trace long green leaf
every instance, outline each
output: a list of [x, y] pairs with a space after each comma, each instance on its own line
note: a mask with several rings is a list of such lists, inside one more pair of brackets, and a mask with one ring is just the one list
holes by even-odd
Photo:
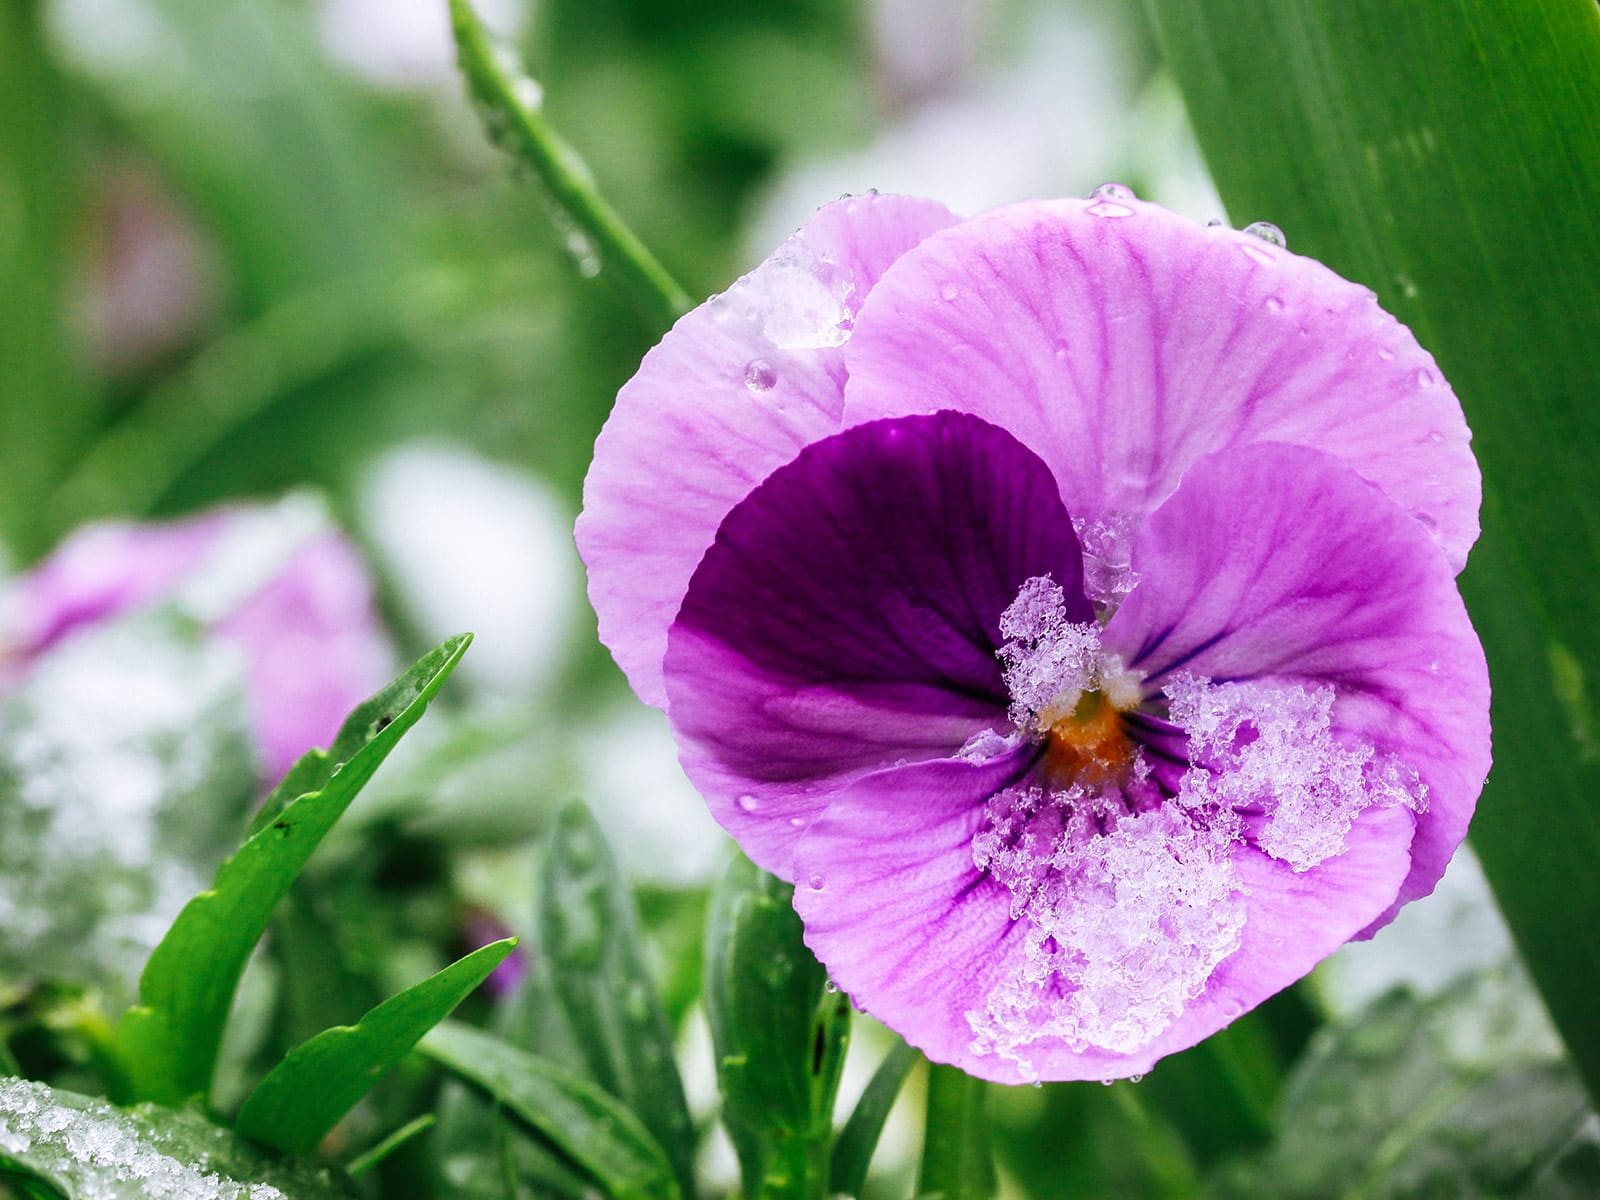
[[713, 895], [707, 935], [704, 998], [716, 1052], [724, 1120], [738, 1153], [746, 1196], [790, 1200], [816, 1200], [828, 1194], [833, 1105], [848, 1038], [850, 1008], [846, 996], [828, 993], [826, 973], [804, 944], [801, 923], [792, 906], [792, 888], [741, 857], [735, 861]]
[[234, 1128], [252, 1139], [292, 1154], [309, 1155], [340, 1119], [371, 1089], [380, 1077], [408, 1054], [425, 1033], [445, 1019], [504, 960], [517, 943], [508, 938], [483, 947], [418, 984], [386, 1000], [363, 1016], [357, 1025], [330, 1028], [298, 1046], [259, 1083], [239, 1112]]
[[151, 956], [139, 981], [141, 1004], [126, 1013], [118, 1031], [118, 1045], [135, 1097], [175, 1105], [208, 1090], [227, 1013], [246, 962], [275, 908], [326, 833], [408, 729], [414, 725], [467, 649], [471, 635], [461, 635], [441, 645], [348, 719], [335, 742], [336, 749], [352, 751], [347, 759], [328, 768], [328, 755], [316, 751], [291, 770], [288, 780], [300, 784], [326, 773], [326, 783], [280, 808], [282, 787], [244, 846], [219, 868], [213, 887], [190, 901]]
[[673, 1036], [647, 967], [632, 898], [595, 821], [584, 804], [572, 802], [555, 815], [544, 855], [537, 925], [541, 957], [592, 1078], [634, 1111], [672, 1159], [683, 1196], [693, 1198], [693, 1129], [673, 1055]]
[[1592, 1095], [1600, 1095], [1600, 1023], [1593, 1019], [1593, 996], [1600, 987], [1600, 940], [1573, 936], [1600, 916], [1600, 719], [1600, 490], [1594, 486], [1593, 456], [1600, 434], [1600, 240], [1593, 235], [1594, 199], [1600, 192], [1600, 8], [1591, 0], [1448, 0], [1418, 5], [1379, 0], [1150, 0], [1163, 42], [1224, 201], [1237, 220], [1271, 219], [1286, 230], [1291, 246], [1370, 286], [1435, 355], [1463, 401], [1486, 479], [1484, 535], [1461, 582], [1487, 649], [1495, 689], [1496, 769], [1479, 807], [1473, 840], [1514, 935]]
[[880, 1064], [836, 1140], [832, 1154], [830, 1191], [834, 1194], [855, 1197], [862, 1194], [872, 1159], [885, 1124], [907, 1076], [919, 1058], [918, 1052], [906, 1042], [897, 1041]]
[[663, 1150], [629, 1110], [597, 1087], [496, 1038], [455, 1022], [446, 1022], [430, 1032], [420, 1043], [420, 1049], [460, 1078], [482, 1090], [590, 1178], [604, 1194], [618, 1200], [679, 1200], [680, 1194], [672, 1168]]
[[534, 171], [549, 193], [562, 220], [569, 225], [568, 241], [581, 270], [588, 275], [612, 265], [645, 314], [664, 330], [692, 306], [692, 301], [599, 193], [587, 167], [553, 129], [543, 114], [539, 86], [525, 75], [509, 51], [495, 45], [492, 34], [481, 24], [469, 0], [449, 0], [452, 25], [461, 69], [490, 136]]
[[306, 1164], [273, 1159], [192, 1109], [174, 1110], [147, 1105], [121, 1110], [101, 1100], [22, 1080], [0, 1078], [0, 1195], [19, 1184], [23, 1195], [62, 1196], [69, 1200], [152, 1200], [176, 1197], [206, 1197], [229, 1200], [250, 1196], [274, 1196], [289, 1200], [347, 1200], [353, 1193], [332, 1173]]

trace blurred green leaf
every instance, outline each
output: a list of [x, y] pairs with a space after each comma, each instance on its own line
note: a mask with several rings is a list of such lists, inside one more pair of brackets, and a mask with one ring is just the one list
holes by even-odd
[[445, 1019], [504, 960], [517, 943], [508, 938], [483, 947], [418, 984], [390, 998], [367, 1013], [356, 1025], [329, 1028], [297, 1047], [260, 1082], [241, 1108], [234, 1128], [254, 1140], [294, 1155], [310, 1155], [339, 1120], [370, 1090], [380, 1076], [407, 1055], [425, 1033]]
[[23, 1195], [61, 1195], [70, 1200], [146, 1200], [158, 1196], [244, 1197], [272, 1187], [287, 1200], [338, 1200], [352, 1195], [330, 1172], [307, 1165], [270, 1159], [233, 1134], [213, 1124], [193, 1110], [178, 1111], [147, 1105], [120, 1110], [100, 1100], [21, 1080], [0, 1080], [0, 1187], [32, 1186], [34, 1180], [56, 1190], [48, 1192], [24, 1191]]
[[1546, 1031], [1541, 1038], [1537, 1002], [1519, 977], [1502, 971], [1469, 978], [1436, 999], [1424, 1001], [1403, 990], [1387, 994], [1352, 1021], [1319, 1034], [1285, 1092], [1279, 1145], [1258, 1163], [1223, 1174], [1214, 1195], [1248, 1195], [1269, 1200], [1401, 1200], [1412, 1197], [1518, 1197], [1528, 1200], [1561, 1194], [1535, 1185], [1540, 1178], [1582, 1178], [1585, 1196], [1600, 1192], [1600, 1172], [1583, 1134], [1594, 1122], [1581, 1083]]
[[350, 1161], [346, 1170], [352, 1178], [358, 1178], [368, 1173], [408, 1142], [430, 1129], [438, 1119], [431, 1113], [424, 1113], [410, 1121], [369, 1149]]
[[671, 1165], [662, 1149], [632, 1113], [599, 1088], [494, 1037], [451, 1021], [434, 1028], [420, 1043], [420, 1048], [452, 1073], [485, 1092], [583, 1173], [606, 1195], [619, 1200], [678, 1200], [680, 1195]]
[[44, 549], [49, 536], [36, 523], [37, 498], [65, 465], [65, 456], [84, 433], [89, 396], [79, 379], [67, 337], [65, 282], [71, 263], [66, 252], [73, 219], [74, 176], [68, 140], [69, 96], [48, 53], [40, 22], [45, 6], [37, 0], [10, 0], [0, 8], [0, 280], [0, 380], [4, 381], [5, 420], [0, 422], [0, 465], [7, 482], [0, 494], [0, 537], [12, 551], [28, 558]]
[[634, 902], [598, 826], [584, 804], [573, 802], [555, 815], [543, 856], [537, 916], [538, 949], [592, 1079], [631, 1108], [671, 1158], [683, 1196], [693, 1198], [693, 1129], [673, 1055], [672, 1031], [647, 968]]
[[446, 641], [350, 716], [334, 742], [335, 752], [348, 752], [349, 757], [328, 767], [329, 753], [315, 750], [292, 769], [285, 782], [299, 786], [325, 777], [321, 787], [285, 804], [285, 785], [276, 790], [241, 849], [219, 868], [213, 887], [190, 901], [149, 959], [140, 981], [140, 1005], [126, 1012], [118, 1031], [118, 1045], [135, 1097], [174, 1104], [205, 1093], [209, 1087], [224, 1022], [245, 963], [277, 905], [323, 837], [404, 734], [419, 718], [471, 643], [469, 634]]
[[872, 1160], [883, 1129], [907, 1076], [918, 1060], [918, 1052], [907, 1043], [897, 1040], [880, 1064], [836, 1140], [832, 1153], [830, 1187], [831, 1194], [858, 1197], [862, 1195]]
[[553, 130], [543, 113], [541, 87], [524, 73], [513, 52], [496, 44], [475, 13], [469, 0], [449, 0], [453, 32], [466, 85], [491, 139], [532, 170], [553, 199], [552, 215], [565, 224], [567, 247], [582, 274], [591, 275], [612, 268], [646, 314], [663, 331], [692, 306], [692, 301], [598, 192], [591, 172], [567, 143]]
[[1593, 997], [1600, 984], [1600, 941], [1574, 937], [1600, 910], [1600, 748], [1594, 740], [1600, 655], [1600, 491], [1593, 486], [1593, 448], [1600, 444], [1600, 240], [1593, 237], [1593, 197], [1600, 193], [1600, 10], [1592, 0], [1470, 0], [1398, 5], [1382, 0], [1150, 0], [1165, 49], [1222, 196], [1237, 221], [1270, 218], [1286, 230], [1292, 247], [1375, 289], [1386, 307], [1413, 327], [1461, 396], [1485, 475], [1484, 535], [1461, 582], [1487, 650], [1494, 684], [1497, 767], [1478, 809], [1473, 841], [1521, 951], [1593, 1095], [1600, 1095], [1600, 1024], [1593, 1020]]
[[714, 1043], [723, 1102], [722, 1116], [738, 1153], [745, 1196], [815, 1200], [829, 1193], [833, 1105], [849, 1033], [849, 999], [831, 989], [825, 971], [803, 943], [801, 922], [792, 905], [792, 888], [740, 856], [713, 893], [706, 943], [704, 999]]

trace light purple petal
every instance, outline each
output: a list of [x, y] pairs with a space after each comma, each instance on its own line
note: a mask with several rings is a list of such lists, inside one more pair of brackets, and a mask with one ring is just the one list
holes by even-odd
[[724, 517], [756, 484], [810, 443], [839, 429], [844, 376], [840, 347], [862, 302], [889, 264], [925, 237], [956, 220], [943, 206], [930, 201], [890, 196], [862, 196], [831, 204], [752, 273], [680, 320], [624, 388], [597, 442], [575, 538], [589, 572], [589, 594], [599, 620], [599, 632], [641, 699], [661, 707], [667, 702], [661, 672], [668, 634], [693, 571]]
[[760, 866], [786, 876], [789, 852], [801, 829], [845, 779], [898, 761], [950, 755], [977, 731], [1006, 725], [1007, 694], [998, 659], [1000, 617], [1026, 579], [1050, 573], [1070, 598], [1073, 620], [1093, 619], [1082, 589], [1081, 556], [1053, 479], [1041, 461], [1004, 431], [963, 413], [945, 413], [862, 425], [811, 445], [731, 511], [695, 573], [670, 639], [665, 665], [670, 715], [685, 770], [721, 822]]
[[4, 639], [10, 651], [27, 662], [75, 629], [154, 603], [168, 596], [212, 552], [226, 532], [230, 515], [224, 511], [185, 521], [158, 525], [108, 520], [79, 528], [36, 568], [18, 582], [6, 598]]
[[975, 1044], [970, 1016], [1023, 967], [1028, 922], [1010, 917], [1011, 892], [974, 866], [972, 841], [984, 821], [986, 798], [1023, 776], [1031, 764], [1024, 750], [981, 765], [940, 760], [866, 776], [840, 795], [800, 842], [795, 855], [795, 905], [805, 923], [807, 943], [857, 1005], [889, 1025], [934, 1061], [952, 1063], [973, 1075], [1003, 1083], [1121, 1078], [1146, 1072], [1160, 1058], [1194, 1044], [1302, 976], [1369, 922], [1389, 901], [1407, 870], [1412, 814], [1401, 808], [1367, 810], [1352, 827], [1343, 854], [1299, 874], [1250, 847], [1241, 845], [1230, 860], [1246, 906], [1241, 943], [1167, 1027], [1136, 1051], [1118, 1053], [1044, 1037], [1020, 1047], [1029, 1067]]
[[847, 349], [846, 423], [950, 408], [972, 412], [1010, 430], [1052, 466], [1073, 516], [1090, 521], [1143, 517], [1161, 503], [1195, 461], [1216, 450], [1265, 440], [1303, 444], [1331, 453], [1377, 485], [1423, 525], [1458, 572], [1476, 535], [1481, 482], [1458, 401], [1409, 331], [1380, 309], [1369, 291], [1304, 258], [1232, 229], [1203, 227], [1152, 204], [1105, 200], [1032, 202], [996, 209], [929, 238], [890, 269], [863, 307]]
[[248, 659], [249, 687], [258, 744], [270, 779], [277, 779], [308, 749], [329, 744], [346, 715], [388, 678], [389, 654], [374, 613], [371, 586], [355, 552], [342, 536], [329, 532], [299, 548], [272, 579], [215, 625], [217, 635], [239, 645]]
[[1427, 784], [1426, 812], [1419, 816], [1411, 871], [1385, 921], [1401, 903], [1429, 893], [1464, 834], [1490, 764], [1489, 683], [1483, 654], [1446, 563], [1432, 551], [1424, 530], [1374, 488], [1328, 455], [1300, 447], [1264, 444], [1215, 455], [1193, 466], [1175, 494], [1148, 520], [1133, 545], [1133, 565], [1142, 580], [1106, 628], [1105, 645], [1122, 653], [1131, 667], [1147, 672], [1147, 695], [1182, 671], [1213, 680], [1296, 679], [1333, 686], [1332, 730], [1341, 740], [1391, 756]]

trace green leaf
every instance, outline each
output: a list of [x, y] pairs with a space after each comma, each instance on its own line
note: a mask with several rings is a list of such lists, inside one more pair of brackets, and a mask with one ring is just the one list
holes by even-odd
[[190, 901], [150, 958], [140, 981], [140, 1005], [126, 1013], [118, 1031], [118, 1045], [135, 1097], [175, 1105], [208, 1090], [224, 1023], [246, 961], [275, 908], [325, 834], [408, 729], [416, 722], [462, 656], [471, 638], [461, 634], [423, 657], [404, 675], [350, 715], [334, 743], [336, 752], [348, 752], [349, 757], [328, 767], [329, 754], [316, 750], [291, 769], [287, 780], [297, 785], [322, 780], [320, 788], [284, 804], [285, 786], [274, 793], [247, 842], [218, 869], [213, 887]]
[[738, 1153], [746, 1197], [818, 1198], [828, 1194], [833, 1105], [849, 1033], [849, 1000], [829, 987], [826, 973], [803, 943], [801, 922], [792, 905], [792, 888], [741, 857], [734, 862], [713, 895], [707, 935], [704, 998], [716, 1052], [725, 1123]]
[[351, 1194], [328, 1171], [266, 1157], [240, 1138], [191, 1110], [178, 1111], [147, 1105], [121, 1110], [103, 1101], [28, 1081], [0, 1079], [0, 1186], [14, 1186], [12, 1179], [47, 1185], [69, 1200], [180, 1200], [203, 1195], [218, 1200], [247, 1200], [273, 1187], [287, 1200], [348, 1200]]
[[352, 1160], [348, 1163], [347, 1172], [352, 1178], [358, 1178], [366, 1174], [379, 1165], [401, 1147], [433, 1126], [437, 1119], [432, 1113], [424, 1113], [410, 1121]]
[[1600, 10], [1592, 0], [1456, 0], [1418, 5], [1373, 0], [1150, 0], [1166, 52], [1223, 199], [1236, 220], [1270, 219], [1285, 229], [1291, 246], [1372, 287], [1433, 353], [1462, 400], [1485, 476], [1484, 533], [1461, 583], [1486, 648], [1495, 689], [1496, 768], [1477, 811], [1473, 841], [1521, 951], [1592, 1094], [1600, 1096], [1600, 1023], [1593, 1020], [1593, 998], [1600, 985], [1600, 941], [1572, 936], [1600, 913], [1600, 765], [1596, 700], [1600, 687], [1600, 489], [1594, 488], [1593, 448], [1600, 443], [1600, 247], [1588, 198], [1600, 193]]
[[633, 900], [597, 825], [585, 805], [571, 802], [557, 813], [545, 849], [537, 913], [538, 949], [591, 1078], [630, 1108], [671, 1157], [683, 1196], [693, 1198], [693, 1129], [674, 1060], [672, 1032], [647, 968]]
[[939, 1195], [945, 1200], [985, 1200], [996, 1193], [997, 1183], [985, 1110], [988, 1085], [951, 1066], [929, 1063], [924, 1145], [916, 1190], [919, 1195]]
[[426, 1032], [444, 1020], [511, 952], [517, 940], [509, 938], [483, 947], [441, 971], [370, 1010], [356, 1025], [330, 1028], [298, 1046], [263, 1079], [242, 1106], [235, 1127], [242, 1134], [290, 1154], [310, 1155], [339, 1120], [372, 1088], [379, 1078], [408, 1054]]
[[484, 1091], [615, 1200], [680, 1200], [674, 1171], [662, 1149], [634, 1114], [599, 1088], [494, 1037], [453, 1022], [445, 1022], [424, 1037], [419, 1048], [457, 1076]]
[[1406, 991], [1389, 992], [1351, 1022], [1320, 1032], [1284, 1095], [1281, 1141], [1264, 1160], [1223, 1176], [1215, 1195], [1261, 1197], [1265, 1200], [1398, 1200], [1419, 1196], [1543, 1198], [1562, 1194], [1537, 1184], [1540, 1179], [1581, 1179], [1588, 1185], [1576, 1195], [1596, 1195], [1600, 1176], [1586, 1133], [1595, 1123], [1582, 1086], [1540, 1018], [1536, 1001], [1521, 978], [1506, 971], [1466, 979], [1436, 1000], [1422, 1001]]
[[885, 1124], [907, 1076], [919, 1058], [918, 1052], [906, 1042], [897, 1040], [878, 1067], [837, 1138], [832, 1152], [830, 1190], [831, 1194], [855, 1197], [862, 1195], [872, 1159]]
[[470, 0], [450, 0], [451, 20], [461, 69], [489, 136], [530, 168], [544, 185], [567, 229], [567, 240], [582, 273], [591, 274], [612, 265], [645, 314], [664, 330], [693, 305], [688, 296], [599, 194], [587, 167], [549, 124], [543, 113], [539, 86], [524, 74], [511, 51], [498, 46], [474, 13]]

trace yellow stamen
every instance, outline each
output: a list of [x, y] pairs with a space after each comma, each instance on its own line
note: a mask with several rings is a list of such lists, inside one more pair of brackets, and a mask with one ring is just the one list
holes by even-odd
[[1054, 720], [1046, 730], [1045, 766], [1060, 785], [1077, 783], [1093, 787], [1125, 782], [1134, 760], [1135, 746], [1123, 727], [1119, 710], [1099, 690], [1084, 692], [1071, 713]]

